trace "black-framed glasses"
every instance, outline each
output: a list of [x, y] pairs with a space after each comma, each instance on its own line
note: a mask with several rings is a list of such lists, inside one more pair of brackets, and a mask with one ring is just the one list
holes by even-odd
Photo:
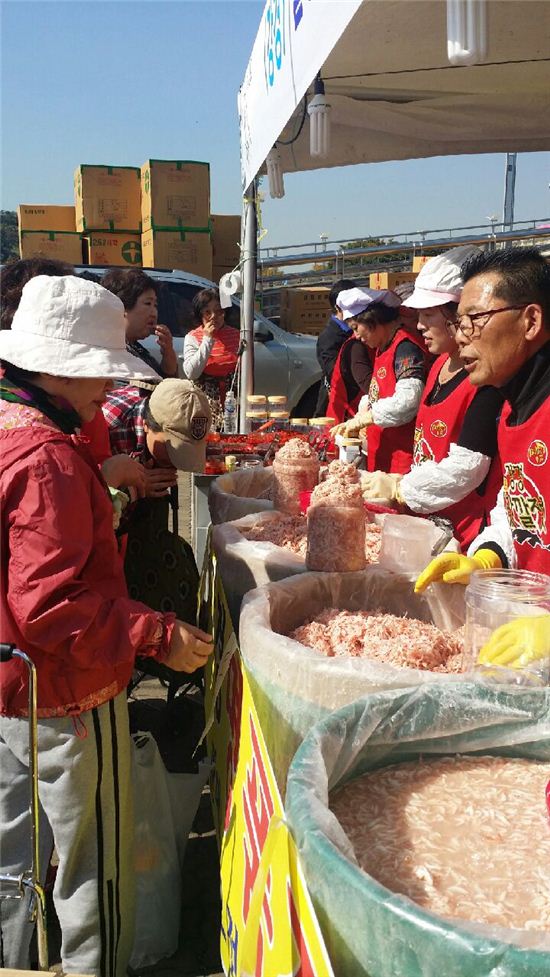
[[465, 338], [472, 338], [477, 329], [478, 335], [494, 315], [505, 311], [520, 310], [526, 308], [528, 303], [524, 304], [506, 307], [502, 307], [473, 314], [456, 315], [447, 319], [447, 324], [452, 327], [455, 331], [460, 331]]

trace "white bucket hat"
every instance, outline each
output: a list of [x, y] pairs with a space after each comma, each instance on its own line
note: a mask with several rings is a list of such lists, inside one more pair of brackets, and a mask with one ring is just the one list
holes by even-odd
[[370, 305], [374, 303], [381, 303], [389, 307], [398, 308], [401, 303], [401, 299], [392, 291], [383, 289], [377, 290], [356, 287], [351, 289], [345, 290], [339, 293], [336, 300], [336, 304], [341, 310], [343, 315], [343, 319], [347, 320], [356, 316], [367, 310]]
[[30, 280], [23, 288], [20, 303], [13, 317], [11, 329], [0, 331], [0, 358], [24, 370], [65, 377], [129, 379], [158, 379], [158, 375], [141, 360], [126, 350], [124, 307], [119, 298], [98, 284], [76, 276], [52, 276], [40, 275]]
[[411, 296], [404, 301], [402, 305], [415, 309], [423, 309], [436, 307], [451, 302], [458, 302], [463, 289], [462, 266], [470, 257], [480, 253], [480, 249], [472, 246], [460, 246], [430, 259], [421, 269], [415, 281], [414, 291]]

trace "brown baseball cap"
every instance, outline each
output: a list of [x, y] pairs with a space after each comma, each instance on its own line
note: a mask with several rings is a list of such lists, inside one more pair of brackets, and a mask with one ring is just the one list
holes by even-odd
[[204, 472], [206, 456], [206, 438], [211, 426], [211, 413], [208, 400], [204, 392], [191, 381], [187, 380], [169, 378], [160, 382], [151, 395], [149, 402], [150, 413], [166, 435], [166, 446], [171, 462], [177, 469], [190, 472]]

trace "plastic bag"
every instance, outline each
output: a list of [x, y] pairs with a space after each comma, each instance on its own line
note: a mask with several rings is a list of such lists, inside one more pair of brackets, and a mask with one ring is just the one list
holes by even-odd
[[289, 772], [285, 806], [288, 822], [300, 850], [302, 865], [334, 967], [339, 977], [388, 977], [538, 977], [550, 973], [550, 934], [531, 931], [515, 931], [468, 922], [458, 925], [426, 911], [405, 897], [391, 893], [357, 866], [351, 844], [328, 806], [328, 792], [373, 768], [425, 756], [475, 752], [550, 761], [550, 690], [504, 692], [473, 683], [453, 684], [448, 683], [371, 695], [333, 713], [310, 731], [293, 760]]
[[265, 586], [245, 596], [241, 609], [239, 639], [242, 656], [250, 676], [254, 697], [279, 786], [283, 791], [289, 759], [312, 725], [330, 711], [369, 693], [391, 688], [446, 682], [463, 682], [465, 677], [406, 668], [398, 668], [366, 658], [329, 658], [285, 636], [308, 618], [313, 618], [326, 608], [357, 610], [381, 609], [401, 616], [406, 615], [434, 623], [442, 629], [452, 631], [463, 624], [464, 616], [464, 588], [451, 588], [443, 584], [435, 585], [422, 595], [414, 595], [412, 580], [372, 564], [365, 571], [344, 574], [326, 573], [306, 573]]
[[271, 468], [245, 468], [222, 475], [213, 481], [209, 489], [208, 502], [212, 523], [215, 525], [239, 519], [248, 514], [273, 509], [273, 504], [271, 500], [271, 490], [273, 479], [273, 473]]
[[280, 580], [306, 571], [305, 558], [289, 550], [268, 542], [252, 541], [245, 538], [242, 533], [256, 524], [278, 518], [279, 513], [272, 511], [248, 515], [238, 520], [212, 527], [212, 544], [218, 563], [229, 608], [235, 628], [238, 628], [239, 614], [242, 601], [245, 594], [254, 589], [267, 583]]
[[150, 733], [138, 733], [133, 738], [134, 817], [135, 822], [136, 920], [134, 942], [130, 964], [132, 968], [148, 966], [174, 954], [178, 947], [181, 910], [181, 873], [187, 840], [210, 769], [210, 761], [204, 761], [199, 764], [198, 774], [168, 774], [155, 741]]

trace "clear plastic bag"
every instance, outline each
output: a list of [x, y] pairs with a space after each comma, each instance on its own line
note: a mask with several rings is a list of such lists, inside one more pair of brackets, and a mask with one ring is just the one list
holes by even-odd
[[280, 580], [306, 571], [305, 558], [287, 549], [269, 542], [247, 540], [242, 532], [251, 529], [253, 525], [279, 518], [280, 513], [272, 511], [252, 514], [231, 522], [212, 527], [212, 547], [217, 558], [225, 593], [235, 628], [238, 629], [239, 615], [242, 601], [246, 593], [270, 582]]
[[150, 733], [138, 733], [133, 738], [134, 817], [135, 825], [136, 915], [135, 937], [130, 964], [132, 968], [148, 966], [174, 954], [178, 947], [181, 910], [181, 873], [187, 840], [210, 769], [210, 761], [201, 761], [197, 774], [169, 773], [165, 767], [155, 741]]
[[273, 475], [272, 468], [246, 468], [221, 475], [212, 482], [209, 490], [208, 501], [211, 520], [214, 525], [237, 520], [248, 514], [273, 509], [272, 495]]
[[307, 619], [315, 618], [322, 610], [332, 607], [351, 610], [381, 609], [400, 616], [406, 615], [435, 624], [445, 630], [454, 631], [464, 623], [464, 590], [438, 584], [422, 595], [414, 595], [412, 580], [372, 564], [363, 571], [355, 573], [304, 573], [263, 587], [246, 595], [241, 608], [239, 638], [241, 653], [251, 679], [255, 699], [280, 789], [283, 790], [289, 761], [300, 742], [314, 723], [333, 710], [366, 694], [386, 689], [446, 682], [457, 683], [465, 680], [462, 675], [449, 675], [408, 668], [398, 668], [366, 658], [328, 658], [286, 636]]
[[295, 755], [289, 771], [285, 805], [288, 822], [299, 848], [302, 864], [335, 971], [341, 977], [450, 977], [539, 977], [550, 972], [550, 933], [519, 931], [473, 923], [456, 924], [426, 911], [404, 896], [393, 894], [358, 867], [350, 841], [328, 807], [328, 792], [374, 768], [426, 756], [466, 753], [492, 754], [550, 761], [550, 690], [500, 691], [472, 683], [452, 684], [448, 682], [369, 696], [335, 712], [312, 729]]

